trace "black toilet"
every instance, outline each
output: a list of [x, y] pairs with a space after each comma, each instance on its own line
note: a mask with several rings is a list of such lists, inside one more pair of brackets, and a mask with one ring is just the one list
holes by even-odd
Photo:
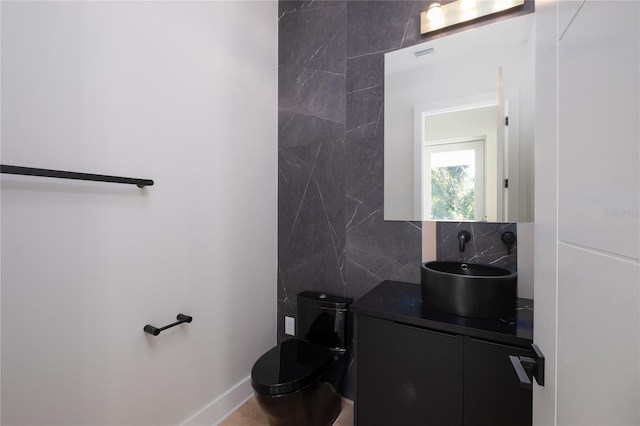
[[340, 414], [342, 407], [342, 399], [337, 390], [342, 386], [346, 363], [346, 342], [345, 337], [348, 305], [353, 301], [347, 298], [306, 291], [297, 295], [297, 324], [296, 337], [285, 341], [268, 351], [255, 362], [251, 374], [252, 384], [258, 403], [267, 415], [270, 426], [330, 426]]

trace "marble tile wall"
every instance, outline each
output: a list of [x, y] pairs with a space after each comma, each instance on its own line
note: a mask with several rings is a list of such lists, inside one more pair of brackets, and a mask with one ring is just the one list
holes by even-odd
[[[296, 294], [303, 290], [321, 291], [356, 299], [386, 279], [419, 283], [421, 255], [421, 222], [383, 221], [384, 53], [427, 40], [419, 34], [419, 15], [432, 1], [279, 1], [279, 111], [278, 292], [278, 341], [284, 340], [284, 315], [295, 316]], [[353, 398], [353, 370], [351, 368], [345, 396]], [[469, 27], [465, 25], [430, 36], [435, 38]], [[488, 234], [480, 223], [472, 226], [473, 234]]]
[[295, 316], [296, 294], [304, 290], [320, 291], [341, 295], [348, 295], [344, 271], [346, 214], [345, 216], [346, 134], [346, 1], [279, 2], [279, 86], [278, 125], [279, 129], [278, 272], [278, 338], [284, 339], [284, 315]]
[[[510, 253], [507, 245], [501, 239], [501, 234], [508, 231], [517, 235], [516, 223], [465, 223], [439, 222], [436, 226], [436, 241], [437, 259], [447, 261], [460, 261], [496, 265], [512, 271], [517, 272], [517, 240], [511, 247]], [[468, 230], [472, 236], [472, 240], [466, 245], [464, 252], [460, 252], [459, 247], [458, 233], [463, 230]]]

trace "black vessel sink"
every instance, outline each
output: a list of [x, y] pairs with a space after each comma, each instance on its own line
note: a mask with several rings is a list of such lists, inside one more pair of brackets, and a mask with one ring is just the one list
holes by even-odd
[[471, 263], [438, 261], [424, 263], [421, 268], [421, 281], [422, 301], [424, 306], [465, 317], [486, 318], [508, 318], [514, 316], [517, 299], [517, 273], [499, 267]]

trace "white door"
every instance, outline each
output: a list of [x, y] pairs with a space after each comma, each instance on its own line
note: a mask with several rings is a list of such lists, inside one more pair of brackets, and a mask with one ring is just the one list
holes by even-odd
[[536, 309], [534, 339], [547, 357], [546, 385], [534, 389], [534, 425], [640, 425], [640, 126], [640, 2], [590, 0], [585, 2], [543, 1], [536, 2], [537, 26], [537, 88], [535, 260], [535, 293]]

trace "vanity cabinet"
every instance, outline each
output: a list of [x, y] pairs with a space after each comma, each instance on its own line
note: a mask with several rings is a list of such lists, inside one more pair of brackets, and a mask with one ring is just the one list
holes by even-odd
[[463, 395], [462, 388], [463, 380], [462, 337], [441, 333], [361, 315], [358, 319], [358, 392], [357, 396], [358, 424], [370, 426], [381, 425], [421, 425], [426, 418], [434, 425], [447, 426], [462, 425], [463, 407], [462, 403]]
[[361, 426], [418, 425], [459, 426], [530, 426], [532, 422], [532, 390], [521, 388], [508, 355], [532, 357], [531, 345], [533, 314], [532, 309], [525, 313], [523, 308], [513, 321], [468, 319], [425, 309], [422, 305], [418, 285], [386, 281], [353, 304], [351, 309], [355, 314], [356, 395], [355, 402], [355, 424]]
[[464, 426], [486, 426], [490, 425], [521, 426], [530, 426], [532, 422], [532, 391], [521, 387], [509, 359], [509, 355], [532, 357], [531, 350], [464, 337], [464, 365], [463, 369], [464, 381]]

